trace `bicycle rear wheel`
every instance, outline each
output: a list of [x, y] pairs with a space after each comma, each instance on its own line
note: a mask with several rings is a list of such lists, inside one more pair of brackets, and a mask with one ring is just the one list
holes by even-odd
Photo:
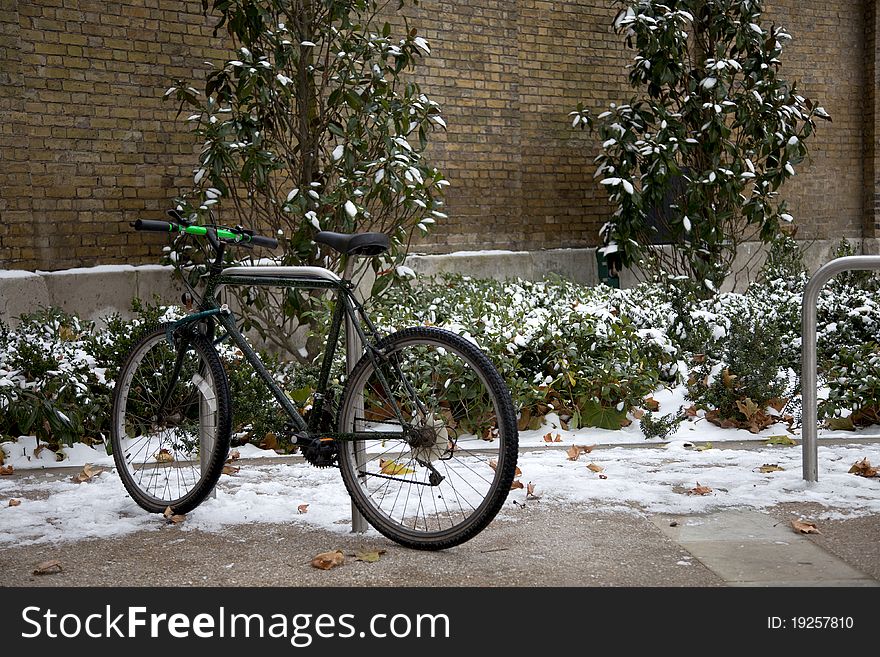
[[417, 549], [444, 549], [465, 542], [485, 528], [503, 505], [515, 476], [518, 442], [517, 426], [509, 390], [488, 358], [473, 343], [442, 329], [420, 327], [403, 330], [382, 340], [377, 346], [381, 354], [376, 365], [368, 355], [361, 359], [350, 375], [340, 408], [339, 430], [342, 435], [339, 446], [339, 462], [343, 480], [357, 508], [378, 531], [400, 544]]
[[162, 513], [169, 506], [176, 513], [186, 513], [200, 504], [210, 493], [220, 476], [229, 449], [231, 428], [231, 412], [227, 378], [219, 357], [209, 340], [197, 335], [187, 337], [183, 347], [169, 345], [164, 324], [150, 331], [136, 344], [119, 373], [113, 396], [111, 440], [115, 463], [125, 488], [138, 505], [150, 512]]

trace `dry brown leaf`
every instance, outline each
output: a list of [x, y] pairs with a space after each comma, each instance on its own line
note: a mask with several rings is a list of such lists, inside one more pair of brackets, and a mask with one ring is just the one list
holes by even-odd
[[63, 569], [61, 563], [57, 558], [39, 563], [34, 569], [33, 574], [39, 576], [60, 573]]
[[174, 461], [174, 457], [168, 449], [162, 448], [154, 455], [154, 459], [159, 463], [169, 463]]
[[791, 520], [791, 526], [795, 532], [803, 534], [821, 534], [817, 527], [815, 522], [804, 520]]
[[688, 417], [695, 417], [697, 414], [697, 409], [695, 405], [691, 405], [691, 406], [685, 409], [685, 415]]
[[722, 382], [725, 388], [729, 389], [733, 387], [733, 383], [737, 376], [735, 375], [731, 375], [726, 368], [722, 372]]
[[642, 410], [637, 408], [633, 408], [631, 412], [634, 418], [638, 420], [642, 419], [646, 413]]
[[658, 412], [660, 406], [658, 401], [652, 397], [647, 397], [643, 403], [644, 408], [652, 412]]
[[545, 442], [549, 443], [553, 442], [552, 432], [549, 432], [543, 436], [544, 443]]
[[163, 513], [164, 518], [170, 518], [173, 514], [174, 516], [174, 512], [170, 506], [167, 506]]
[[697, 486], [689, 490], [687, 494], [694, 495], [707, 495], [712, 493], [713, 491], [710, 487], [702, 485], [697, 481]]
[[498, 469], [497, 468], [497, 462], [493, 460], [490, 460], [488, 464], [494, 470]]
[[303, 514], [307, 513], [309, 506], [309, 504], [299, 504], [297, 508], [299, 514]]
[[603, 467], [592, 462], [589, 462], [586, 467], [590, 470], [594, 472], [599, 473], [604, 471]]
[[170, 523], [175, 524], [179, 524], [185, 521], [187, 515], [183, 514], [174, 514], [167, 518]]
[[92, 478], [101, 473], [106, 471], [106, 469], [90, 464], [86, 464], [80, 472], [72, 476], [71, 480], [76, 483], [82, 483], [91, 481]]
[[232, 450], [229, 455], [228, 459], [225, 462], [230, 463], [241, 458], [240, 453], [238, 450]]
[[240, 470], [239, 466], [228, 465], [224, 465], [222, 473], [228, 475], [233, 475], [237, 474]]
[[273, 450], [278, 447], [278, 440], [276, 434], [270, 432], [265, 435], [263, 440], [259, 444], [259, 448]]
[[0, 466], [4, 465], [5, 459], [5, 452], [1, 447], [0, 449]]
[[533, 482], [529, 482], [526, 488], [527, 494], [527, 498], [538, 499], [539, 497], [535, 493], [535, 485]]
[[12, 465], [8, 465], [0, 467], [0, 475], [11, 475], [14, 473], [14, 469]]
[[362, 551], [358, 552], [353, 555], [356, 560], [365, 562], [370, 563], [378, 562], [382, 555], [386, 553], [386, 550], [380, 549], [381, 550], [367, 551]]
[[522, 473], [521, 469], [517, 466], [515, 466], [515, 471], [514, 476], [517, 477], [521, 476], [522, 474]]
[[867, 457], [857, 462], [850, 468], [848, 472], [860, 476], [869, 478], [878, 476], [878, 467], [872, 467]]
[[562, 440], [561, 435], [557, 433], [555, 437], [554, 438], [553, 442], [562, 442]]
[[770, 399], [766, 402], [768, 407], [772, 408], [778, 412], [781, 412], [788, 402], [788, 399], [776, 397]]
[[775, 464], [764, 464], [759, 468], [759, 472], [764, 473], [768, 473], [778, 471], [782, 471], [785, 469]]
[[520, 489], [524, 488], [524, 486], [522, 482], [517, 480], [514, 480], [511, 485], [510, 491], [511, 490]]
[[327, 570], [344, 564], [345, 558], [343, 552], [338, 550], [321, 553], [315, 556], [310, 563], [311, 566], [318, 569]]
[[17, 499], [10, 499], [7, 506], [12, 507], [19, 506], [21, 503], [21, 501]]
[[576, 445], [569, 448], [566, 452], [568, 456], [568, 460], [577, 461], [581, 453], [581, 449]]

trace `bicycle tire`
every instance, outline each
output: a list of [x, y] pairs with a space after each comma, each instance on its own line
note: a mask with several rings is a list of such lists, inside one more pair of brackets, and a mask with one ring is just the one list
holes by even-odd
[[[172, 377], [179, 351], [168, 344], [166, 336], [167, 323], [149, 329], [129, 354], [119, 373], [113, 394], [111, 430], [111, 444], [117, 471], [128, 493], [137, 504], [149, 512], [163, 513], [169, 506], [175, 514], [184, 514], [195, 508], [210, 494], [221, 474], [229, 449], [231, 433], [231, 403], [227, 377], [220, 358], [210, 341], [199, 335], [189, 335], [177, 378]], [[204, 441], [211, 442], [206, 454], [202, 454]]]
[[[375, 347], [381, 359], [378, 370], [369, 354], [363, 356], [353, 369], [346, 384], [338, 417], [339, 434], [396, 426], [388, 411], [393, 395], [402, 412], [407, 405], [415, 423], [400, 421], [400, 437], [362, 441], [363, 448], [351, 440], [340, 440], [338, 458], [343, 481], [356, 507], [376, 530], [397, 543], [414, 549], [437, 550], [453, 547], [473, 538], [494, 519], [507, 497], [515, 477], [518, 448], [517, 424], [509, 389], [487, 356], [473, 343], [449, 331], [431, 327], [417, 327], [401, 330], [381, 340]], [[405, 486], [408, 491], [400, 511], [394, 513]], [[412, 400], [406, 386], [418, 391], [419, 403]], [[379, 371], [394, 380], [382, 385]], [[438, 483], [431, 483], [434, 471], [444, 478]]]

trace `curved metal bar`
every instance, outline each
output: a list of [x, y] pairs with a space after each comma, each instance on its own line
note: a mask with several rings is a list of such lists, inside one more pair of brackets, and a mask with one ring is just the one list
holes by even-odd
[[880, 269], [880, 256], [848, 256], [832, 260], [821, 267], [810, 279], [805, 289], [802, 304], [802, 370], [801, 377], [802, 399], [802, 431], [803, 479], [809, 482], [818, 482], [817, 433], [817, 336], [817, 305], [818, 297], [825, 283], [839, 273], [852, 270], [873, 270]]

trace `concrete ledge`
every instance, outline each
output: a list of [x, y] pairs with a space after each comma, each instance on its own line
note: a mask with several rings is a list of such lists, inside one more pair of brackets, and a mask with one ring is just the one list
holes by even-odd
[[10, 325], [16, 325], [20, 315], [36, 311], [41, 307], [55, 306], [89, 320], [99, 322], [112, 313], [118, 313], [126, 317], [131, 317], [130, 307], [133, 297], [151, 301], [155, 294], [164, 303], [178, 302], [182, 287], [172, 279], [172, 267], [153, 265], [135, 266], [121, 265], [71, 269], [49, 272], [42, 271], [30, 272], [11, 270], [0, 270], [0, 320]]
[[436, 255], [412, 255], [407, 258], [406, 264], [419, 274], [434, 275], [441, 273], [458, 273], [480, 278], [489, 278], [501, 280], [506, 278], [519, 277], [528, 280], [539, 280], [550, 274], [557, 274], [586, 285], [595, 285], [599, 282], [596, 256], [594, 247], [581, 249], [554, 249], [542, 251], [488, 251], [460, 252]]
[[[13, 325], [21, 314], [32, 312], [43, 306], [56, 306], [90, 320], [99, 321], [115, 311], [129, 318], [131, 300], [135, 297], [148, 301], [156, 295], [164, 303], [177, 303], [183, 287], [172, 280], [172, 267], [155, 265], [132, 266], [122, 265], [73, 269], [51, 272], [36, 271], [0, 270], [0, 320]], [[537, 250], [535, 251], [488, 251], [460, 252], [438, 255], [412, 255], [407, 258], [406, 264], [421, 275], [433, 275], [446, 272], [500, 280], [518, 277], [528, 280], [539, 280], [554, 273], [586, 285], [595, 285], [599, 282], [595, 248]], [[831, 260], [840, 240], [809, 241], [804, 251], [807, 268], [812, 271]], [[763, 262], [767, 249], [758, 243], [745, 243], [734, 266], [735, 271], [744, 267], [754, 274]], [[856, 253], [873, 254], [880, 252], [880, 241], [873, 239], [860, 240], [850, 239]], [[638, 271], [624, 270], [620, 278], [622, 287], [629, 287], [639, 282]], [[748, 277], [741, 274], [738, 281], [728, 281], [724, 289], [744, 289]]]

